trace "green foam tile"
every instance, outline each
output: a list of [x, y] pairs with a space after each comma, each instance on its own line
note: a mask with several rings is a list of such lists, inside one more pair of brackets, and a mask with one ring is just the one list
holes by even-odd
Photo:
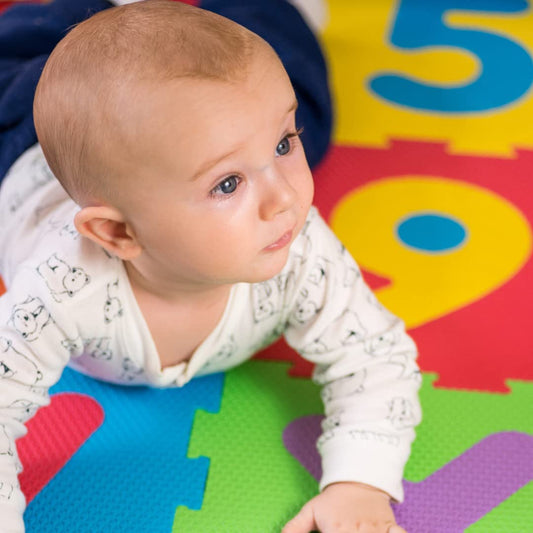
[[201, 511], [192, 511], [186, 508], [178, 508], [172, 533], [185, 532], [219, 533], [230, 532], [262, 533], [279, 530], [317, 491], [316, 481], [285, 449], [282, 440], [283, 431], [290, 422], [299, 417], [321, 412], [322, 408], [318, 388], [308, 380], [291, 378], [286, 374], [290, 364], [252, 361], [227, 373], [220, 412], [215, 415], [197, 412], [190, 443], [189, 456], [206, 455], [210, 458], [210, 468]]

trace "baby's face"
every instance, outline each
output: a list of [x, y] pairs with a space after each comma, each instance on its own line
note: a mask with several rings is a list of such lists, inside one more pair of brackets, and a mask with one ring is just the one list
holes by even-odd
[[139, 146], [139, 157], [134, 155], [132, 163], [135, 176], [124, 194], [126, 214], [143, 249], [140, 261], [144, 270], [166, 282], [184, 284], [205, 285], [263, 281], [277, 274], [286, 263], [289, 247], [302, 227], [312, 201], [313, 181], [297, 132], [295, 121], [295, 96], [287, 75], [276, 58], [265, 55], [254, 62], [247, 77], [233, 82], [191, 79], [178, 80], [160, 90], [147, 92], [143, 107], [142, 132], [143, 144]]

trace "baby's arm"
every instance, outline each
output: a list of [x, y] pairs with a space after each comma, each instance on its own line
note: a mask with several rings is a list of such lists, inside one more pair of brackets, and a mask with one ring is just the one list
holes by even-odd
[[45, 301], [28, 288], [28, 279], [24, 273], [13, 280], [10, 290], [0, 298], [0, 348], [0, 532], [5, 533], [20, 533], [24, 531], [23, 514], [25, 507], [25, 498], [21, 491], [17, 477], [22, 468], [16, 450], [15, 441], [26, 433], [25, 422], [34, 415], [38, 408], [49, 403], [48, 389], [58, 380], [69, 358], [69, 351], [60, 349], [62, 335], [50, 313]]
[[304, 507], [297, 519], [308, 523], [312, 515], [323, 520], [323, 528], [331, 515], [333, 523], [349, 521], [356, 532], [355, 522], [367, 519], [385, 524], [378, 531], [385, 531], [394, 521], [389, 500], [401, 501], [403, 497], [402, 481], [403, 469], [409, 455], [415, 425], [421, 420], [417, 394], [420, 383], [420, 374], [415, 362], [416, 347], [405, 331], [403, 323], [383, 308], [365, 284], [353, 259], [318, 217], [312, 217], [304, 232], [304, 249], [300, 251], [301, 271], [297, 274], [288, 327], [285, 334], [287, 341], [307, 359], [315, 363], [314, 380], [321, 385], [326, 417], [323, 423], [323, 432], [317, 444], [322, 456], [323, 473], [320, 484], [321, 494]]

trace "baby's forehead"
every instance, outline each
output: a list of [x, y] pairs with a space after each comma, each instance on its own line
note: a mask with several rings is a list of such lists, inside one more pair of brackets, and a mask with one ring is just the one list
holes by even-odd
[[[113, 137], [113, 142], [122, 156], [117, 164], [140, 166], [160, 176], [179, 176], [188, 181], [192, 181], [214, 162], [229, 155], [229, 161], [235, 161], [243, 154], [254, 154], [254, 165], [262, 164], [265, 157], [269, 157], [282, 136], [294, 128], [295, 95], [287, 75], [281, 65], [268, 65], [266, 71], [264, 60], [253, 63], [249, 72], [229, 81], [192, 77], [154, 85], [141, 85], [137, 87], [139, 94], [131, 100], [137, 103], [132, 108], [129, 102], [116, 117], [119, 130]], [[127, 170], [120, 174], [128, 174]]]

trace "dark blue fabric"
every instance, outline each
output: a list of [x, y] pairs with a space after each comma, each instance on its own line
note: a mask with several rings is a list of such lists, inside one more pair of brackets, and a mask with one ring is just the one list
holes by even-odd
[[92, 14], [110, 6], [106, 0], [56, 0], [48, 4], [21, 4], [10, 7], [0, 15], [0, 179], [4, 176], [11, 165], [22, 152], [37, 142], [33, 121], [32, 110], [34, 91], [43, 67], [50, 52], [71, 26], [82, 21]]
[[[21, 4], [10, 7], [0, 15], [0, 180], [16, 159], [37, 140], [33, 124], [32, 109], [34, 91], [46, 59], [59, 40], [65, 35], [69, 28], [97, 12], [112, 5], [106, 0], [56, 0], [46, 4]], [[318, 42], [296, 9], [285, 0], [203, 0], [200, 6], [232, 19], [260, 35], [271, 44], [281, 58], [293, 83], [299, 103], [297, 115], [298, 126], [305, 127], [302, 139], [310, 165], [314, 167], [321, 159], [328, 148], [332, 126], [332, 114], [326, 65]]]

